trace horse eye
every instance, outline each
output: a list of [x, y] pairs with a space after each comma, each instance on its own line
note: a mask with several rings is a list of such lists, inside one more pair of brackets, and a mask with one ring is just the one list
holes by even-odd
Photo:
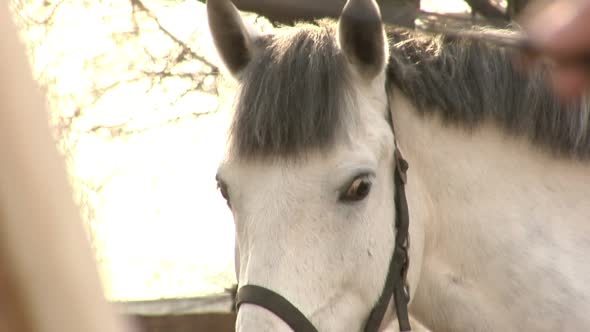
[[231, 206], [228, 191], [227, 186], [225, 183], [218, 181], [217, 183], [217, 187], [220, 192], [220, 193], [222, 196], [226, 201], [227, 205], [231, 208]]
[[349, 202], [354, 201], [359, 201], [365, 198], [369, 194], [372, 184], [371, 180], [369, 179], [368, 175], [363, 175], [354, 179], [345, 192], [341, 195], [340, 200]]

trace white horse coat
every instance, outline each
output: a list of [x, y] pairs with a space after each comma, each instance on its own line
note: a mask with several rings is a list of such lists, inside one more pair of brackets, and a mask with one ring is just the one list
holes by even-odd
[[[360, 331], [381, 291], [394, 244], [393, 163], [394, 137], [389, 118], [391, 111], [396, 140], [409, 163], [407, 191], [410, 215], [410, 267], [408, 278], [412, 298], [410, 314], [434, 331], [582, 331], [590, 327], [590, 261], [584, 254], [590, 251], [590, 135], [587, 102], [562, 107], [545, 88], [541, 72], [528, 75], [515, 71], [507, 51], [476, 43], [415, 35], [401, 30], [388, 30], [386, 39], [374, 0], [350, 0], [345, 11], [339, 23], [281, 28], [271, 35], [256, 35], [246, 29], [233, 5], [225, 0], [208, 1], [209, 22], [220, 55], [240, 84], [228, 153], [218, 172], [219, 185], [234, 215], [236, 225], [237, 269], [239, 285], [256, 284], [276, 291], [293, 303], [321, 331]], [[239, 309], [236, 329], [240, 331], [289, 331], [284, 322], [262, 307], [246, 304]], [[396, 319], [391, 313], [382, 327]]]

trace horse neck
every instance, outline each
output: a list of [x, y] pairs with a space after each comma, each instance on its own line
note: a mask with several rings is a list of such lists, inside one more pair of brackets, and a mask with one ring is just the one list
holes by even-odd
[[458, 212], [474, 216], [491, 211], [497, 214], [522, 210], [528, 207], [536, 209], [541, 202], [553, 214], [572, 208], [579, 203], [579, 207], [587, 206], [579, 193], [588, 191], [589, 176], [588, 163], [564, 158], [557, 158], [541, 148], [535, 146], [525, 138], [511, 137], [491, 123], [472, 130], [464, 129], [458, 124], [445, 124], [435, 115], [420, 115], [406, 97], [400, 92], [395, 92], [391, 102], [396, 130], [397, 139], [411, 165], [412, 173], [411, 178], [418, 178], [428, 190], [428, 199], [432, 201], [437, 215], [455, 216]]
[[[426, 211], [418, 211], [410, 205], [411, 222], [417, 221], [416, 212], [425, 232], [421, 285], [430, 275], [435, 279], [427, 287], [443, 287], [433, 285], [443, 279], [458, 285], [457, 280], [476, 280], [477, 286], [498, 295], [496, 301], [503, 301], [503, 289], [491, 281], [504, 279], [514, 271], [521, 273], [519, 282], [534, 284], [535, 275], [527, 275], [544, 264], [529, 261], [540, 249], [562, 253], [567, 252], [572, 243], [580, 243], [590, 232], [590, 225], [587, 221], [590, 209], [586, 199], [590, 194], [590, 169], [587, 163], [557, 158], [534, 146], [525, 138], [510, 137], [493, 124], [484, 124], [479, 128], [468, 130], [452, 124], [444, 124], [434, 115], [421, 115], [401, 92], [394, 91], [391, 100], [397, 140], [410, 166], [408, 173], [408, 199]], [[554, 266], [561, 273], [570, 273], [569, 278], [581, 278], [581, 271], [568, 271], [565, 266]], [[418, 293], [414, 303], [416, 309], [424, 305]], [[465, 296], [466, 302], [476, 301], [474, 296]], [[531, 297], [531, 302], [544, 300]], [[451, 304], [447, 309], [453, 311]], [[447, 318], [454, 315], [447, 313]]]

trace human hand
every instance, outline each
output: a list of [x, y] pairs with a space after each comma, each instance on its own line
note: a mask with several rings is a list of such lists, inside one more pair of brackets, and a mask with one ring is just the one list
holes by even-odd
[[568, 98], [579, 96], [590, 91], [590, 0], [558, 0], [551, 2], [547, 5], [540, 8], [531, 7], [521, 20], [525, 29], [528, 33], [532, 43], [541, 54], [552, 60], [553, 65], [550, 71], [551, 82], [554, 90], [558, 95]]

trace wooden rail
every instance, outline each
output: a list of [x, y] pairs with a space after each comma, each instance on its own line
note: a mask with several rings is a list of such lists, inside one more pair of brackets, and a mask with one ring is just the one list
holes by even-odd
[[139, 332], [234, 332], [235, 314], [231, 312], [232, 301], [229, 294], [222, 294], [205, 297], [193, 298], [167, 299], [147, 301], [140, 301], [120, 302], [114, 303], [121, 313], [135, 321]]

